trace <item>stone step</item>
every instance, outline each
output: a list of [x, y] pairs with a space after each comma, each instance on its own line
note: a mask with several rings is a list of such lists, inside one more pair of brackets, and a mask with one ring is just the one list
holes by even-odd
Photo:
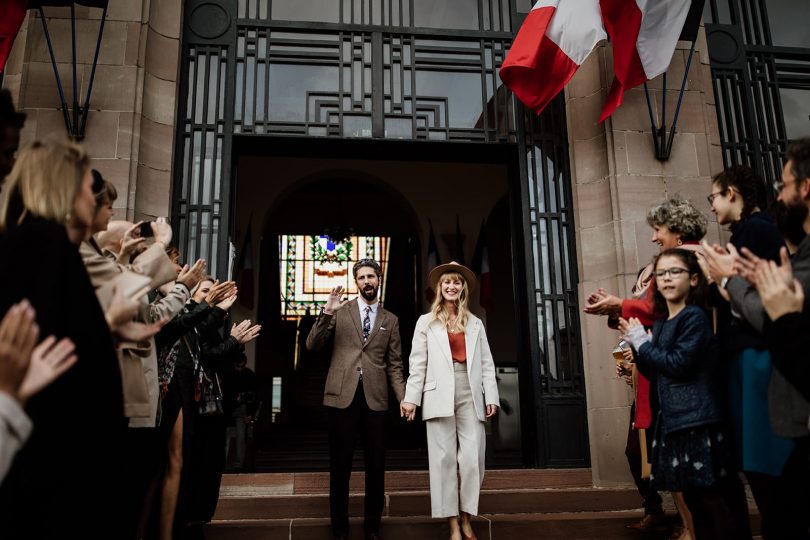
[[[636, 490], [627, 488], [602, 489], [598, 488], [565, 488], [557, 489], [481, 490], [479, 508], [491, 514], [506, 514], [615, 511], [639, 508], [641, 501]], [[317, 518], [329, 515], [329, 494], [301, 494], [240, 497], [220, 496], [214, 520], [233, 520]], [[392, 517], [427, 516], [431, 514], [429, 491], [408, 491], [396, 492], [388, 491], [383, 515]], [[349, 503], [350, 516], [362, 516], [364, 495], [352, 492]]]
[[[475, 518], [473, 524], [476, 535], [480, 540], [507, 539], [579, 540], [590, 539], [611, 540], [626, 539], [665, 540], [672, 530], [667, 527], [658, 532], [642, 535], [636, 531], [627, 529], [626, 525], [636, 522], [641, 514], [637, 511], [615, 511], [611, 512], [585, 512], [575, 513], [486, 515]], [[205, 527], [205, 540], [333, 540], [328, 518], [314, 519], [298, 519], [215, 521]], [[385, 540], [447, 540], [449, 530], [444, 520], [425, 517], [385, 517], [380, 532]], [[352, 518], [351, 539], [363, 539], [361, 518]], [[675, 519], [672, 515], [669, 520], [674, 523]]]
[[[312, 494], [329, 493], [329, 472], [291, 472], [287, 473], [227, 474], [222, 477], [220, 497], [241, 497], [275, 495]], [[591, 469], [521, 469], [487, 470], [482, 490], [523, 489], [587, 488], [592, 487], [592, 476]], [[386, 489], [393, 492], [414, 491], [427, 491], [429, 487], [428, 471], [387, 471], [385, 478]], [[353, 492], [361, 493], [364, 488], [364, 472], [358, 471], [352, 474], [349, 489]]]

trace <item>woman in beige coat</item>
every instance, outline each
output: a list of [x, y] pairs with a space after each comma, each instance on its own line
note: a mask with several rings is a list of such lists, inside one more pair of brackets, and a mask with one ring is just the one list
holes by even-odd
[[447, 518], [451, 529], [451, 540], [475, 539], [469, 518], [478, 513], [479, 492], [484, 476], [485, 438], [485, 421], [497, 413], [499, 401], [494, 364], [482, 322], [469, 311], [468, 301], [476, 282], [474, 273], [463, 265], [451, 263], [434, 268], [429, 275], [430, 286], [437, 293], [430, 312], [419, 318], [415, 329], [405, 398], [401, 405], [401, 414], [409, 420], [414, 420], [416, 407], [421, 405], [427, 431], [432, 517]]

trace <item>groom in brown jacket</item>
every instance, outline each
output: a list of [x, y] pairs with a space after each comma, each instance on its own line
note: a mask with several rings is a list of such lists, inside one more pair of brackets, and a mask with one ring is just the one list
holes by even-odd
[[333, 351], [324, 394], [324, 405], [328, 407], [330, 450], [330, 509], [333, 534], [338, 539], [348, 539], [349, 524], [348, 513], [349, 483], [356, 439], [361, 436], [364, 450], [365, 484], [364, 528], [366, 540], [380, 540], [379, 530], [384, 502], [384, 465], [385, 455], [384, 434], [385, 414], [388, 409], [389, 383], [400, 403], [404, 397], [405, 381], [403, 373], [398, 318], [380, 306], [378, 296], [382, 272], [379, 264], [371, 259], [362, 259], [353, 266], [353, 273], [360, 296], [355, 301], [342, 300], [343, 286], [333, 289], [320, 316], [307, 338], [307, 349], [318, 350], [334, 335]]

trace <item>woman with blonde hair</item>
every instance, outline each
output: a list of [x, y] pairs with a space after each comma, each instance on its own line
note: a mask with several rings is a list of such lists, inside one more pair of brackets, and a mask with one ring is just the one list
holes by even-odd
[[465, 266], [453, 262], [435, 267], [429, 274], [429, 284], [436, 293], [430, 312], [420, 317], [415, 327], [405, 399], [401, 405], [401, 414], [410, 421], [414, 419], [416, 407], [421, 405], [427, 431], [432, 517], [447, 518], [451, 529], [451, 540], [472, 539], [476, 538], [471, 526], [471, 516], [478, 514], [479, 491], [484, 477], [485, 437], [485, 421], [497, 413], [499, 400], [494, 364], [483, 324], [469, 309], [469, 297], [476, 284], [475, 274]]
[[125, 427], [121, 377], [109, 326], [78, 252], [79, 244], [86, 239], [94, 217], [95, 203], [88, 157], [78, 145], [58, 142], [36, 142], [21, 150], [0, 197], [0, 315], [25, 297], [35, 311], [40, 334], [68, 338], [75, 344], [76, 364], [62, 378], [28, 401], [27, 410], [36, 427], [25, 447], [19, 452], [0, 490], [0, 519], [4, 538], [126, 538], [121, 528], [122, 484], [121, 441]]

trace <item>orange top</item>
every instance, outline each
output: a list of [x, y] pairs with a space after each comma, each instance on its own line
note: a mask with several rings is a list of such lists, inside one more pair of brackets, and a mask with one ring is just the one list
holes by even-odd
[[449, 344], [450, 342], [451, 355], [454, 362], [462, 363], [466, 362], [466, 353], [465, 332], [452, 333], [448, 332]]

